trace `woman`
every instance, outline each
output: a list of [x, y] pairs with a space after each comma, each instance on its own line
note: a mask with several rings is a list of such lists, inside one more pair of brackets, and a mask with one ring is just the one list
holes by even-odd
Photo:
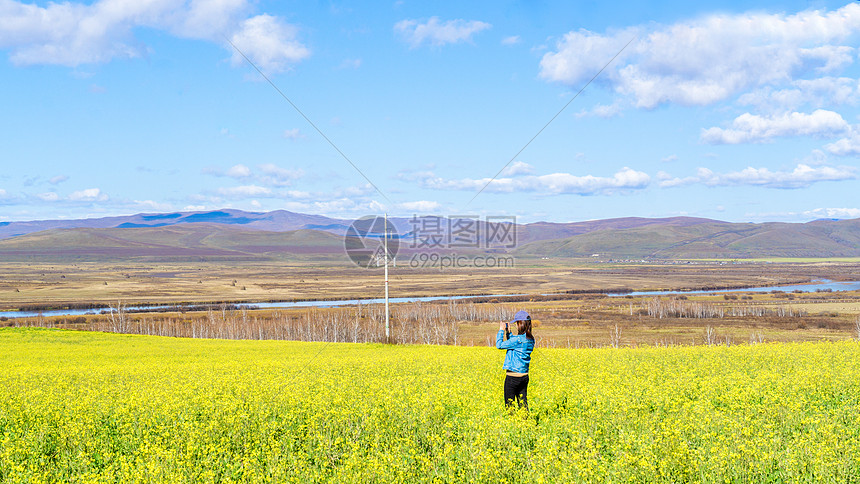
[[527, 409], [527, 388], [529, 379], [528, 374], [531, 354], [534, 348], [535, 342], [531, 331], [532, 327], [530, 315], [525, 310], [519, 310], [510, 324], [516, 323], [517, 329], [517, 335], [511, 336], [507, 322], [501, 322], [496, 342], [497, 348], [507, 350], [503, 366], [506, 371], [506, 376], [504, 386], [505, 407], [511, 407], [515, 398], [519, 407]]

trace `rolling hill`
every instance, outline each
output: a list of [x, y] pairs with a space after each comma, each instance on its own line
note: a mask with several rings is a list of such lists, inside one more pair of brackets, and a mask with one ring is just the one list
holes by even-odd
[[[19, 222], [7, 222], [0, 226], [0, 260], [89, 260], [143, 258], [346, 260], [342, 236], [352, 221], [283, 211], [260, 213], [231, 210], [152, 214], [79, 220]], [[679, 259], [781, 257], [860, 257], [860, 219], [839, 221], [823, 220], [806, 223], [732, 223], [694, 217], [678, 217], [655, 219], [630, 217], [567, 223], [540, 222], [516, 225], [517, 247], [512, 249], [496, 249], [492, 252], [506, 251], [520, 257], [589, 257], [597, 253], [603, 259]], [[408, 218], [390, 218], [401, 235], [401, 252], [414, 252], [414, 231], [419, 224]], [[481, 243], [477, 248], [457, 248], [457, 254], [481, 252], [487, 248]], [[482, 237], [488, 233], [488, 224], [481, 221], [479, 229]]]
[[[201, 224], [241, 227], [246, 229], [279, 232], [307, 229], [343, 235], [354, 220], [333, 218], [317, 215], [310, 215], [281, 210], [269, 212], [249, 212], [231, 209], [210, 211], [157, 213], [87, 219], [0, 222], [0, 240], [53, 229], [106, 228], [151, 228]], [[633, 217], [565, 223], [540, 222], [517, 225], [518, 242], [522, 243], [532, 241], [562, 238], [599, 230], [628, 228], [651, 225], [685, 226], [717, 221], [702, 218], [680, 217], [654, 219]], [[389, 219], [399, 234], [408, 237], [423, 225], [423, 221], [434, 217], [393, 217]], [[485, 234], [487, 223], [481, 220], [481, 234]], [[449, 219], [442, 219], [442, 226], [448, 225]], [[452, 223], [461, 219], [451, 218]]]
[[711, 223], [726, 223], [710, 219], [689, 217], [649, 218], [632, 217], [617, 218], [566, 223], [542, 222], [536, 222], [519, 226], [518, 243], [522, 244], [534, 241], [560, 239], [595, 232], [609, 230], [616, 230], [650, 226], [683, 227]]
[[9, 222], [0, 222], [0, 239], [9, 238], [52, 229], [103, 228], [151, 228], [190, 224], [213, 224], [244, 227], [248, 229], [279, 232], [303, 229], [313, 229], [342, 234], [352, 221], [335, 219], [323, 216], [303, 214], [281, 210], [269, 212], [247, 212], [239, 210], [225, 209], [224, 210], [189, 212], [178, 212], [158, 214], [146, 214], [88, 219]]
[[587, 257], [597, 253], [602, 258], [647, 259], [751, 258], [762, 257], [860, 257], [860, 219], [839, 221], [816, 221], [803, 224], [778, 223], [746, 224], [719, 222], [708, 222], [691, 225], [651, 225], [628, 228], [598, 230], [565, 238], [524, 243], [513, 252], [519, 256], [563, 257]]
[[346, 260], [341, 237], [327, 232], [305, 229], [282, 232], [252, 230], [242, 227], [195, 223], [191, 224], [159, 227], [54, 229], [16, 237], [0, 240], [0, 260], [14, 261], [38, 259], [43, 260], [106, 260], [144, 258], [167, 259], [228, 259], [232, 260], [253, 259], [293, 259], [297, 260], [340, 259]]

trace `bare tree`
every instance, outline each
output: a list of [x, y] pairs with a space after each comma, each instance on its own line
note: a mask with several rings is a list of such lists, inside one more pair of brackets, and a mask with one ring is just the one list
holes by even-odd
[[109, 311], [110, 327], [111, 327], [110, 332], [123, 333], [128, 332], [128, 328], [126, 314], [126, 308], [120, 299], [115, 307], [112, 305], [109, 306], [110, 312]]
[[711, 345], [715, 344], [716, 340], [716, 335], [714, 329], [709, 324], [705, 329], [704, 339], [706, 344], [710, 346]]
[[615, 324], [614, 329], [610, 335], [610, 345], [615, 348], [619, 348], [621, 341], [621, 331], [617, 324]]

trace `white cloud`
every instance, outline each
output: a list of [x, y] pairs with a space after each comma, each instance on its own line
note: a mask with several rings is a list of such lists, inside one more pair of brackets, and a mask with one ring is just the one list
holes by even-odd
[[306, 213], [318, 213], [335, 217], [341, 216], [346, 217], [352, 217], [369, 213], [378, 213], [385, 209], [381, 205], [374, 201], [366, 201], [358, 202], [349, 198], [340, 198], [314, 202], [287, 201], [282, 203], [284, 209]]
[[300, 169], [287, 169], [271, 163], [258, 165], [256, 171], [243, 164], [237, 164], [228, 169], [226, 172], [217, 167], [207, 167], [202, 170], [202, 173], [219, 177], [227, 176], [236, 179], [244, 179], [253, 180], [263, 185], [281, 187], [291, 185], [293, 181], [304, 176], [304, 171]]
[[217, 189], [217, 194], [224, 196], [238, 198], [261, 196], [271, 194], [271, 190], [265, 187], [254, 185], [242, 185], [244, 186], [228, 187], [222, 187]]
[[258, 167], [264, 175], [259, 177], [259, 180], [263, 183], [275, 186], [288, 186], [295, 180], [304, 176], [303, 170], [299, 169], [287, 169], [270, 163], [261, 165]]
[[[227, 33], [235, 28], [238, 21], [252, 10], [247, 0], [227, 0], [205, 1], [193, 0], [188, 3], [187, 11], [181, 11], [172, 23], [172, 31], [181, 36], [194, 38], [213, 39], [219, 34]], [[168, 2], [159, 2], [165, 5], [181, 5], [186, 2]]]
[[0, 189], [0, 198], [6, 198], [8, 195], [7, 191], [4, 189]]
[[75, 201], [105, 201], [109, 198], [106, 194], [102, 193], [99, 188], [92, 188], [73, 192], [68, 196], [68, 200]]
[[129, 42], [132, 19], [137, 17], [142, 21], [152, 21], [140, 17], [141, 12], [131, 4], [123, 15], [122, 8], [110, 9], [114, 5], [119, 7], [118, 2], [102, 2], [90, 6], [70, 3], [50, 4], [46, 7], [9, 0], [3, 0], [0, 4], [0, 47], [11, 50], [10, 60], [17, 65], [40, 64], [57, 64], [75, 66], [84, 63], [103, 62], [115, 57], [135, 57], [141, 55], [140, 49]]
[[224, 35], [231, 36], [234, 43], [262, 68], [272, 71], [277, 71], [308, 56], [309, 50], [295, 39], [296, 29], [275, 17], [263, 15], [247, 18], [253, 6], [246, 0], [186, 1], [149, 0], [144, 1], [116, 0], [98, 0], [89, 4], [65, 2], [61, 3], [48, 2], [45, 6], [11, 0], [0, 0], [0, 48], [10, 50], [9, 58], [15, 65], [54, 64], [74, 67], [84, 64], [107, 62], [116, 58], [135, 58], [147, 55], [149, 49], [133, 36], [136, 29], [150, 29], [164, 32], [180, 38], [204, 40], [223, 44]]
[[37, 195], [38, 198], [44, 201], [45, 201], [49, 202], [58, 201], [60, 197], [57, 193], [53, 192], [45, 192], [47, 193], [42, 193]]
[[336, 189], [330, 192], [312, 192], [301, 190], [288, 190], [276, 193], [278, 196], [297, 200], [330, 200], [345, 199], [362, 200], [375, 193], [375, 189], [369, 185], [356, 186]]
[[673, 162], [678, 160], [678, 156], [674, 154], [672, 154], [661, 159], [660, 161], [666, 163]]
[[669, 25], [639, 26], [603, 34], [582, 30], [569, 32], [541, 60], [541, 78], [580, 87], [595, 74], [631, 39], [636, 39], [606, 70], [601, 79], [618, 92], [632, 97], [638, 107], [653, 108], [664, 103], [676, 103], [686, 105], [705, 105], [724, 100], [750, 88], [781, 83], [809, 73], [827, 74], [843, 68], [854, 60], [854, 38], [860, 30], [860, 5], [853, 2], [835, 11], [805, 11], [792, 15], [759, 13], [717, 14]]
[[732, 127], [726, 129], [715, 127], [702, 130], [701, 137], [702, 141], [712, 144], [731, 144], [765, 142], [775, 137], [806, 136], [831, 137], [846, 131], [849, 127], [848, 123], [836, 112], [819, 109], [810, 114], [795, 112], [766, 117], [747, 113], [738, 116], [732, 123]]
[[312, 197], [312, 196], [309, 192], [305, 191], [293, 190], [289, 190], [284, 193], [288, 196], [288, 197], [298, 199], [307, 199]]
[[469, 42], [474, 34], [490, 28], [490, 24], [476, 20], [468, 21], [461, 19], [450, 20], [442, 22], [435, 16], [423, 23], [415, 20], [403, 20], [395, 24], [394, 29], [400, 36], [414, 48], [426, 43], [435, 46], [440, 46], [462, 42]]
[[803, 215], [807, 217], [822, 218], [849, 219], [860, 218], [860, 208], [818, 208], [816, 209], [810, 210], [803, 212]]
[[420, 201], [404, 202], [398, 205], [400, 208], [404, 210], [417, 212], [422, 213], [427, 213], [437, 211], [442, 207], [438, 202], [422, 200]]
[[[284, 70], [291, 64], [296, 63], [310, 56], [310, 50], [297, 40], [297, 28], [273, 16], [264, 14], [244, 20], [241, 24], [239, 30], [231, 37], [231, 42], [258, 67], [265, 72], [279, 72]], [[239, 53], [234, 51], [232, 59], [233, 65], [240, 65], [246, 61]]]
[[63, 182], [69, 179], [70, 178], [66, 175], [58, 175], [49, 179], [49, 183], [53, 185], [55, 185]]
[[226, 176], [234, 178], [246, 178], [251, 176], [251, 170], [246, 166], [242, 164], [236, 164], [226, 171]]
[[527, 163], [519, 161], [515, 161], [501, 172], [501, 175], [506, 176], [514, 176], [524, 174], [530, 174], [534, 173], [534, 167]]
[[[684, 178], [674, 177], [670, 174], [664, 171], [658, 171], [656, 178], [660, 181], [659, 186], [662, 188], [667, 188], [689, 184], [696, 183], [700, 180], [695, 177], [686, 177]], [[704, 169], [699, 168], [700, 173]]]
[[853, 127], [846, 137], [824, 146], [825, 151], [838, 156], [860, 156], [860, 134], [857, 127]]
[[135, 208], [140, 209], [162, 211], [169, 211], [173, 210], [173, 206], [169, 203], [159, 202], [151, 200], [134, 200]]
[[696, 184], [702, 184], [708, 186], [758, 186], [770, 188], [789, 189], [804, 188], [818, 182], [829, 181], [843, 181], [857, 178], [857, 169], [852, 167], [812, 166], [800, 163], [791, 171], [772, 171], [767, 168], [759, 168], [749, 167], [739, 171], [720, 174], [706, 168], [699, 168], [696, 175], [683, 178], [674, 177], [664, 172], [658, 174], [660, 188], [668, 188]]
[[352, 59], [345, 59], [338, 65], [338, 69], [357, 69], [361, 67], [362, 63], [362, 59], [358, 58]]
[[294, 128], [290, 129], [284, 130], [282, 137], [286, 139], [295, 140], [306, 137], [300, 132], [299, 128]]
[[343, 188], [339, 188], [333, 191], [332, 194], [323, 198], [355, 197], [355, 198], [371, 196], [376, 194], [376, 190], [371, 184], [364, 184], [362, 185], [350, 186]]
[[650, 183], [650, 176], [644, 173], [626, 167], [609, 177], [601, 177], [590, 175], [579, 176], [568, 173], [556, 173], [544, 175], [531, 175], [514, 178], [508, 177], [498, 178], [490, 182], [490, 178], [478, 179], [459, 179], [447, 180], [426, 172], [413, 174], [411, 178], [417, 180], [424, 188], [437, 189], [479, 191], [487, 185], [484, 191], [500, 193], [523, 192], [530, 192], [560, 194], [577, 194], [584, 195], [605, 194], [646, 188]]
[[617, 102], [608, 105], [600, 104], [595, 105], [591, 110], [583, 110], [575, 115], [580, 118], [590, 116], [594, 116], [606, 119], [614, 117], [621, 113], [621, 104]]
[[315, 209], [320, 211], [329, 213], [355, 209], [357, 205], [354, 200], [346, 198], [314, 202], [310, 205]]
[[521, 39], [519, 35], [512, 35], [514, 36], [509, 36], [502, 39], [501, 44], [503, 45], [507, 45], [507, 46], [519, 44], [521, 41]]
[[789, 87], [782, 89], [775, 89], [769, 85], [742, 95], [738, 99], [738, 104], [754, 106], [761, 111], [782, 111], [795, 110], [802, 106], [807, 105], [818, 107], [829, 106], [856, 105], [860, 99], [860, 80], [844, 77], [823, 77], [815, 79], [801, 79], [792, 82]]

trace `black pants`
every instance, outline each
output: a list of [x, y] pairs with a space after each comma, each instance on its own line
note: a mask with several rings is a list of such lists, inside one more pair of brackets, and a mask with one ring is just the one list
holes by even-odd
[[506, 375], [504, 386], [505, 407], [511, 407], [515, 399], [519, 407], [523, 407], [528, 411], [527, 400], [527, 388], [529, 380], [529, 376], [527, 375], [520, 377]]

